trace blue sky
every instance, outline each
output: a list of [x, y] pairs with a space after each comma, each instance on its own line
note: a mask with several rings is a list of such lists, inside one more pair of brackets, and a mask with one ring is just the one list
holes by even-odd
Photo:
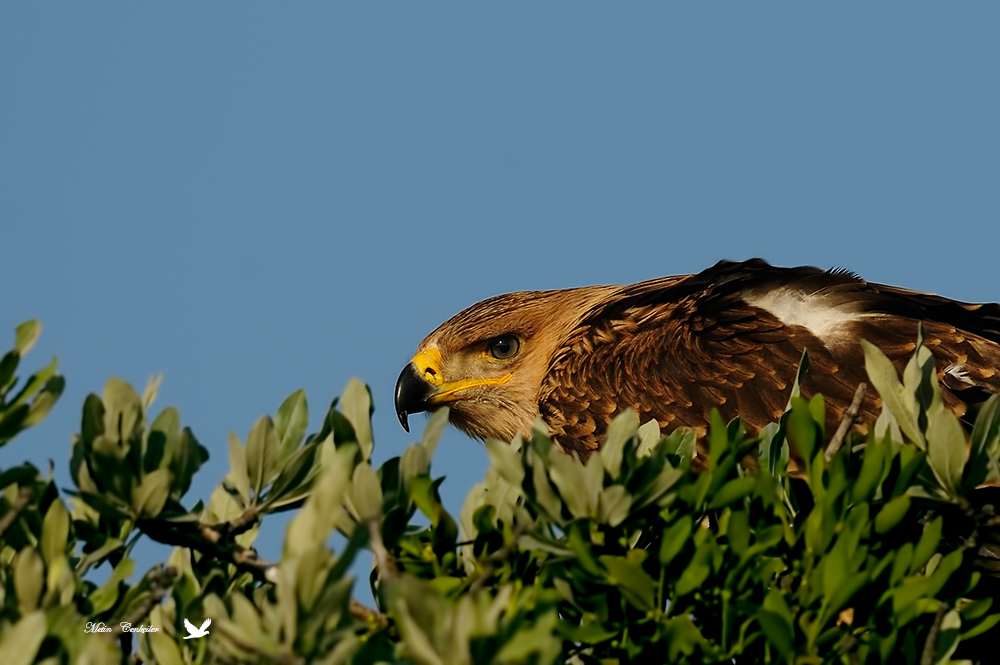
[[[45, 423], [0, 451], [0, 466], [54, 459], [61, 484], [68, 485], [69, 436], [77, 430], [83, 398], [117, 375], [140, 388], [151, 374], [165, 374], [158, 406], [174, 405], [212, 455], [188, 497], [206, 497], [227, 469], [226, 433], [234, 429], [243, 439], [254, 420], [300, 386], [309, 394], [314, 430], [327, 404], [354, 375], [370, 383], [375, 401], [376, 460], [400, 454], [414, 438], [401, 431], [392, 411], [392, 384], [419, 341], [440, 322], [472, 302], [506, 291], [628, 282], [703, 269], [718, 260], [761, 256], [775, 264], [849, 268], [869, 279], [976, 301], [997, 301], [1000, 227], [1000, 5], [983, 3], [259, 3], [4, 3], [0, 7], [0, 230], [3, 276], [0, 337], [26, 318], [41, 318], [46, 331], [26, 365], [33, 369], [58, 354], [68, 390]], [[488, 465], [483, 446], [450, 429], [433, 462], [452, 513]], [[259, 542], [264, 554], [277, 555], [280, 532]], [[146, 550], [149, 562], [167, 555]]]

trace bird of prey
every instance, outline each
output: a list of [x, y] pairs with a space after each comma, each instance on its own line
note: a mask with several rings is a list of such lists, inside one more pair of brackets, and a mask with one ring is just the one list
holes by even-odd
[[[684, 426], [703, 434], [714, 407], [726, 421], [739, 415], [754, 430], [778, 419], [785, 409], [804, 349], [812, 361], [800, 387], [804, 398], [820, 392], [827, 399], [828, 431], [833, 431], [866, 375], [861, 339], [880, 347], [901, 371], [915, 349], [920, 323], [925, 327], [925, 345], [934, 353], [945, 404], [961, 416], [967, 405], [1000, 391], [1000, 304], [968, 304], [926, 293], [871, 283], [843, 270], [824, 271], [813, 267], [778, 268], [758, 259], [737, 263], [724, 261], [698, 274], [658, 278], [628, 286], [596, 286], [564, 290], [509, 293], [487, 299], [453, 316], [425, 338], [397, 380], [394, 405], [403, 428], [408, 428], [407, 415], [449, 404], [451, 422], [472, 437], [510, 440], [519, 432], [529, 433], [536, 419], [542, 417], [557, 445], [584, 458], [600, 446], [611, 419], [626, 408], [635, 409], [643, 422], [654, 418], [665, 431]], [[879, 397], [870, 390], [861, 405], [860, 419], [875, 419], [880, 409]]]

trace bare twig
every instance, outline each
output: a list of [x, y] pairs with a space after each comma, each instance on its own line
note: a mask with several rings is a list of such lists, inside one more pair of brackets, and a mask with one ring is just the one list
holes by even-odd
[[143, 599], [139, 604], [114, 627], [109, 635], [113, 637], [124, 634], [126, 626], [130, 627], [142, 621], [161, 600], [171, 588], [179, 575], [178, 571], [171, 567], [165, 567], [153, 574], [150, 581], [149, 595]]
[[[250, 573], [260, 583], [274, 582], [275, 578], [268, 574], [275, 569], [274, 564], [257, 556], [255, 551], [227, 541], [226, 537], [215, 527], [203, 524], [173, 525], [163, 529], [164, 522], [157, 520], [142, 520], [137, 525], [142, 532], [157, 542], [188, 548], [198, 552], [205, 556], [236, 566], [240, 570]], [[391, 556], [382, 541], [377, 520], [372, 520], [367, 524], [371, 534], [371, 545], [380, 570], [387, 579], [396, 575], [396, 568]], [[350, 599], [350, 611], [353, 617], [374, 625], [375, 630], [385, 628], [388, 624], [388, 619], [384, 614], [366, 607], [356, 600]], [[278, 658], [280, 662], [287, 662], [273, 655], [266, 655], [271, 660]], [[232, 525], [241, 519], [237, 519], [227, 524]], [[231, 530], [228, 535], [234, 535]]]
[[858, 417], [867, 389], [867, 384], [861, 381], [856, 390], [853, 399], [849, 407], [844, 412], [837, 429], [826, 448], [825, 455], [827, 462], [831, 461], [833, 457], [840, 448], [850, 428], [855, 422]]
[[387, 580], [394, 578], [397, 574], [397, 570], [395, 562], [385, 546], [381, 536], [380, 525], [377, 519], [370, 519], [365, 522], [370, 534], [369, 544], [375, 558], [376, 565], [382, 578]]
[[10, 508], [0, 519], [0, 535], [2, 535], [15, 521], [21, 512], [26, 508], [30, 501], [32, 496], [31, 488], [22, 486], [19, 490], [16, 498]]
[[941, 602], [938, 606], [934, 621], [928, 634], [924, 649], [921, 656], [920, 665], [934, 665], [937, 639], [947, 609], [945, 603]]
[[476, 594], [482, 587], [496, 569], [497, 565], [505, 561], [510, 555], [516, 546], [518, 540], [526, 528], [523, 522], [518, 522], [513, 529], [510, 541], [506, 542], [497, 550], [481, 561], [483, 565], [481, 572], [473, 581], [469, 588], [471, 594]]
[[256, 506], [250, 506], [241, 515], [234, 519], [224, 523], [214, 526], [215, 530], [226, 533], [228, 535], [233, 536], [241, 534], [252, 528], [259, 522], [260, 518], [259, 508]]
[[388, 618], [383, 614], [362, 604], [358, 600], [351, 598], [349, 605], [349, 609], [351, 616], [369, 625], [375, 630], [380, 630], [388, 627]]
[[227, 542], [219, 532], [211, 526], [200, 524], [167, 523], [161, 520], [139, 520], [136, 525], [143, 533], [158, 542], [192, 549], [204, 555], [235, 566], [242, 571], [251, 573], [258, 581], [267, 582], [266, 573], [274, 565], [258, 557], [255, 550], [244, 548], [233, 542]]

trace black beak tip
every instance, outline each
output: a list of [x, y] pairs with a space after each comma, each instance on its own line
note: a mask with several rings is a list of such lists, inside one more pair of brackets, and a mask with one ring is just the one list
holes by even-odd
[[420, 375], [413, 363], [408, 363], [401, 372], [396, 384], [394, 400], [396, 413], [400, 423], [405, 431], [409, 433], [408, 415], [426, 410], [427, 406], [426, 399], [431, 391], [431, 387]]

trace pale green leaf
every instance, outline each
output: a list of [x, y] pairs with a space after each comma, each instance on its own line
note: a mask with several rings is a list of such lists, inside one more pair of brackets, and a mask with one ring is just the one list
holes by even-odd
[[234, 432], [229, 432], [228, 441], [230, 468], [228, 478], [237, 491], [245, 506], [250, 505], [250, 477], [248, 473], [248, 469], [246, 453], [237, 436]]
[[883, 407], [891, 412], [894, 419], [906, 437], [911, 441], [923, 447], [927, 446], [917, 424], [917, 415], [904, 397], [904, 389], [899, 380], [899, 376], [892, 363], [881, 350], [865, 340], [861, 341], [864, 352], [868, 377], [882, 399]]
[[22, 614], [32, 611], [38, 607], [38, 602], [41, 595], [44, 581], [45, 569], [41, 556], [32, 548], [28, 547], [20, 551], [15, 558], [13, 568], [15, 592], [19, 609]]
[[370, 459], [373, 447], [373, 440], [371, 428], [372, 401], [368, 387], [357, 378], [352, 378], [343, 392], [340, 403], [341, 410], [353, 427], [364, 460]]
[[362, 521], [377, 518], [381, 512], [383, 500], [382, 492], [377, 475], [370, 465], [366, 463], [361, 463], [355, 469], [351, 480], [350, 501], [356, 511], [356, 517]]
[[160, 468], [146, 475], [138, 486], [134, 487], [132, 491], [131, 504], [136, 517], [156, 517], [162, 510], [168, 497], [170, 488], [170, 473], [168, 469]]
[[144, 389], [141, 401], [144, 411], [148, 412], [158, 395], [158, 392], [163, 380], [163, 374], [161, 373], [154, 376], [150, 376]]
[[57, 497], [50, 505], [43, 519], [41, 545], [41, 552], [46, 563], [51, 566], [56, 559], [65, 555], [69, 538], [70, 516], [61, 500]]
[[595, 517], [604, 468], [602, 463], [597, 455], [593, 455], [585, 466], [576, 456], [557, 454], [552, 454], [549, 459], [549, 471], [553, 482], [558, 489], [560, 495], [573, 516], [577, 518]]
[[562, 523], [562, 510], [563, 502], [557, 494], [549, 480], [544, 462], [539, 454], [533, 450], [527, 451], [532, 469], [532, 479], [534, 491], [534, 499], [550, 518], [558, 523]]
[[276, 413], [275, 424], [279, 441], [280, 459], [284, 460], [291, 456], [301, 443], [308, 425], [308, 405], [304, 390], [299, 389], [287, 397], [283, 402]]
[[600, 493], [598, 511], [598, 520], [612, 527], [616, 527], [628, 517], [632, 504], [632, 498], [624, 485], [613, 485], [606, 488]]
[[450, 410], [448, 406], [443, 406], [431, 414], [424, 429], [421, 439], [421, 444], [427, 451], [429, 456], [433, 456], [441, 436], [448, 423]]
[[17, 326], [15, 337], [15, 350], [19, 353], [22, 358], [32, 349], [41, 333], [42, 329], [41, 321], [35, 320], [28, 320]]
[[16, 623], [6, 628], [0, 635], [0, 661], [7, 665], [32, 665], [47, 632], [47, 624], [45, 616], [40, 609], [24, 616]]
[[127, 557], [122, 559], [114, 569], [106, 582], [91, 594], [92, 611], [94, 615], [99, 614], [111, 608], [117, 600], [119, 595], [119, 583], [127, 580], [133, 574], [135, 565], [133, 560]]
[[516, 487], [520, 487], [524, 479], [525, 474], [521, 456], [509, 444], [493, 438], [486, 438], [485, 445], [493, 466], [498, 470], [500, 474], [507, 482]]
[[157, 665], [186, 665], [176, 642], [164, 632], [160, 631], [147, 634], [149, 645]]
[[273, 422], [269, 416], [262, 416], [254, 424], [247, 438], [246, 453], [248, 476], [255, 496], [260, 497], [263, 488], [277, 475], [278, 468], [279, 448], [277, 433]]
[[967, 453], [965, 434], [957, 417], [943, 406], [939, 405], [928, 413], [927, 439], [928, 455], [928, 462], [942, 488], [953, 496], [957, 496], [957, 489], [961, 484]]
[[639, 427], [637, 433], [639, 440], [639, 446], [637, 452], [637, 457], [644, 457], [649, 456], [662, 439], [662, 435], [657, 421], [652, 419]]
[[639, 416], [633, 409], [628, 408], [613, 419], [609, 425], [605, 441], [598, 454], [612, 479], [617, 479], [619, 475], [626, 443], [637, 433], [639, 426]]
[[133, 436], [137, 428], [141, 426], [143, 416], [141, 399], [129, 383], [113, 376], [106, 383], [102, 399], [105, 410], [104, 417], [104, 436], [115, 442], [128, 443]]

